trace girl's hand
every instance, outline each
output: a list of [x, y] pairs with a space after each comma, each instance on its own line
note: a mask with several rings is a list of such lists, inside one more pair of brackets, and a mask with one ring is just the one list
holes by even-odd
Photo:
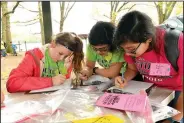
[[69, 55], [71, 56], [66, 57], [64, 61], [64, 65], [67, 69], [71, 66], [74, 56], [73, 55]]
[[52, 77], [52, 81], [54, 86], [56, 86], [60, 85], [64, 83], [66, 79], [66, 77], [60, 74], [59, 75]]
[[126, 79], [123, 78], [123, 80], [121, 76], [117, 76], [116, 78], [115, 76], [115, 86], [121, 88], [122, 88], [127, 85], [127, 83]]

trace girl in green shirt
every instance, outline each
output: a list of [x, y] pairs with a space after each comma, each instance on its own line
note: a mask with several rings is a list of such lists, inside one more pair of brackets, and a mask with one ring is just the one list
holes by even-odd
[[[106, 77], [111, 78], [115, 77], [121, 73], [123, 71], [125, 71], [125, 67], [126, 65], [124, 61], [123, 56], [124, 52], [121, 50], [115, 49], [115, 48], [112, 44], [114, 29], [115, 31], [115, 27], [112, 23], [108, 22], [104, 22], [100, 21], [94, 25], [90, 31], [88, 38], [89, 40], [89, 44], [87, 48], [87, 60], [85, 64], [86, 65], [84, 70], [81, 71], [81, 73], [80, 78], [83, 80], [87, 80], [93, 73], [96, 74]], [[100, 66], [104, 67], [103, 68], [99, 68], [95, 67], [96, 61]]]

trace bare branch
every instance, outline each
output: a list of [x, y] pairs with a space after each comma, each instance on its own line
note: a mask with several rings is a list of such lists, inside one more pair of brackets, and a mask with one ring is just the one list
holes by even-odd
[[16, 1], [16, 4], [11, 11], [8, 12], [3, 15], [3, 16], [7, 16], [6, 15], [14, 13], [16, 8], [17, 8], [20, 2], [19, 0], [17, 3]]
[[109, 19], [111, 18], [109, 17], [108, 16], [104, 14], [103, 16], [108, 18]]
[[137, 4], [135, 4], [131, 6], [128, 10], [129, 11]]
[[157, 3], [155, 1], [154, 3], [157, 8]]
[[66, 19], [69, 13], [75, 4], [75, 1], [70, 8], [69, 7], [68, 12], [66, 9], [66, 13], [64, 17], [64, 21]]
[[115, 11], [114, 10], [115, 2], [111, 2], [112, 4], [112, 11], [111, 12]]
[[78, 36], [82, 39], [87, 39], [88, 35], [89, 34], [78, 34]]
[[170, 4], [168, 8], [170, 8], [166, 11], [165, 15], [165, 18], [163, 19], [167, 19], [170, 15], [176, 3], [176, 1], [172, 1], [174, 2], [170, 2]]
[[111, 4], [110, 17], [111, 19], [112, 17], [112, 16], [114, 5], [112, 1], [109, 3]]
[[123, 10], [127, 10], [128, 9], [129, 12], [136, 4], [130, 7], [126, 8], [122, 8], [121, 11]]
[[40, 36], [41, 32], [36, 32], [38, 33], [31, 33], [29, 34], [38, 35], [39, 34]]
[[69, 6], [70, 2], [68, 2], [66, 9], [65, 13], [66, 12], [64, 15], [66, 15], [67, 11], [69, 10]]
[[38, 13], [40, 11], [31, 10], [26, 8], [22, 5], [20, 3], [19, 8], [21, 8], [31, 12]]
[[39, 22], [39, 20], [38, 20], [34, 22], [29, 24], [21, 25], [17, 25], [20, 26], [28, 26], [33, 25]]
[[136, 6], [140, 5], [144, 5], [152, 7], [156, 8], [154, 7], [157, 5], [152, 5], [140, 3], [141, 4], [137, 3], [136, 2]]
[[112, 3], [111, 1], [110, 3], [111, 7], [111, 12], [113, 7]]
[[55, 22], [59, 24], [60, 24], [60, 22], [54, 19]]
[[115, 13], [119, 4], [118, 0], [115, 5], [114, 11]]
[[13, 23], [28, 23], [36, 21], [40, 18], [38, 17], [31, 20], [25, 21], [20, 21], [10, 22]]
[[99, 21], [99, 19], [93, 18], [92, 17], [93, 20], [98, 21]]
[[130, 2], [124, 2], [123, 5], [122, 4], [120, 8], [119, 8], [117, 12], [120, 12], [125, 5], [129, 3]]

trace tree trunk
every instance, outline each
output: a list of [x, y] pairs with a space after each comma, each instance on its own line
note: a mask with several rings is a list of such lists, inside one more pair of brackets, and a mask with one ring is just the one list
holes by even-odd
[[63, 30], [64, 20], [64, 14], [65, 6], [65, 2], [60, 2], [60, 12], [61, 10], [60, 18], [61, 16], [60, 21], [60, 32], [64, 31]]
[[43, 21], [42, 12], [41, 6], [41, 2], [38, 2], [39, 15], [39, 19], [41, 31], [40, 34], [41, 32], [41, 37], [42, 45], [44, 45], [45, 44], [44, 33]]
[[[3, 29], [3, 36], [4, 34], [3, 39], [5, 43], [6, 41], [7, 49], [6, 47], [7, 53], [12, 53], [13, 51], [12, 52], [12, 47], [10, 43], [11, 42], [12, 42], [11, 34], [10, 25], [10, 18], [9, 14], [5, 16], [4, 15], [2, 21], [6, 21], [4, 22], [3, 23], [3, 27], [5, 23], [5, 27], [1, 28]], [[8, 4], [7, 2], [2, 2], [2, 13], [7, 13], [8, 11], [7, 3]]]
[[[6, 17], [5, 16], [2, 16], [2, 41], [6, 42]], [[5, 2], [2, 2], [2, 6], [1, 4], [2, 10], [2, 15], [4, 15], [6, 12], [5, 6]]]
[[173, 2], [157, 2], [157, 5], [155, 2], [155, 5], [157, 9], [158, 16], [159, 22], [159, 24], [163, 23], [165, 20], [169, 18], [173, 10], [176, 3], [175, 1]]
[[51, 13], [50, 1], [43, 1], [41, 2], [42, 4], [42, 14], [43, 20], [44, 34], [45, 43], [43, 44], [47, 43], [51, 43], [50, 42], [52, 39], [52, 34], [53, 36], [52, 29], [52, 23], [51, 19], [52, 21], [51, 16], [52, 18]]
[[117, 13], [113, 11], [111, 14], [111, 18], [110, 18], [112, 23], [115, 24], [116, 24], [116, 19]]

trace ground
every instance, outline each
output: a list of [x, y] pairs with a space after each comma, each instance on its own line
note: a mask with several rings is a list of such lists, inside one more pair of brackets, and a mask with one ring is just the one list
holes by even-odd
[[1, 57], [1, 87], [2, 91], [6, 94], [7, 92], [6, 88], [6, 84], [9, 74], [13, 68], [16, 68], [22, 59], [25, 53], [26, 52], [20, 52], [19, 51], [18, 56], [15, 56], [8, 54], [9, 55], [5, 57]]

